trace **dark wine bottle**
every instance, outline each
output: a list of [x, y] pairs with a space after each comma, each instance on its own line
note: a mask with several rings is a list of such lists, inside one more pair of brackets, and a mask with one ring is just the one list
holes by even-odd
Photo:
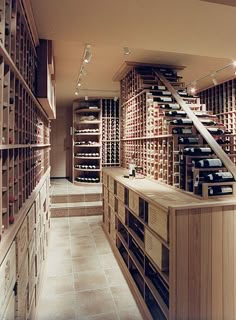
[[186, 113], [183, 111], [168, 111], [170, 112], [166, 112], [165, 115], [166, 116], [177, 116], [186, 117]]
[[179, 144], [198, 144], [198, 138], [196, 137], [179, 137], [178, 140]]
[[234, 181], [234, 177], [233, 177], [232, 173], [228, 172], [213, 172], [211, 173], [206, 176], [206, 180], [212, 182], [219, 182], [224, 181], [222, 182]]
[[192, 155], [207, 154], [212, 154], [213, 152], [211, 148], [207, 147], [196, 147], [194, 148], [184, 148], [183, 153], [184, 151], [184, 154]]
[[231, 186], [213, 186], [208, 188], [208, 194], [212, 196], [215, 195], [225, 195], [232, 194], [233, 192], [233, 190]]
[[224, 134], [224, 130], [223, 130], [220, 128], [207, 128], [208, 131], [213, 135], [220, 135]]
[[229, 144], [230, 142], [230, 140], [228, 139], [223, 140], [222, 138], [218, 138], [220, 139], [216, 139], [216, 141], [217, 143], [222, 145], [223, 144]]
[[214, 159], [203, 159], [195, 162], [195, 167], [200, 168], [205, 168], [222, 167], [223, 165], [223, 164], [221, 160], [217, 158], [212, 158]]
[[163, 96], [157, 97], [154, 96], [154, 101], [161, 102], [172, 102], [172, 98], [168, 96], [167, 97]]
[[192, 125], [193, 123], [191, 119], [175, 119], [171, 121], [170, 120], [170, 124], [179, 125], [177, 124], [186, 125]]
[[[210, 119], [204, 119], [200, 120], [203, 125], [208, 126], [215, 126], [216, 124], [216, 122]], [[213, 129], [215, 129], [214, 127]]]
[[168, 104], [160, 105], [160, 108], [164, 109], [179, 110], [180, 108], [179, 104], [175, 103], [170, 103], [172, 104]]
[[192, 134], [192, 132], [191, 128], [181, 128], [175, 127], [177, 128], [173, 128], [172, 131], [173, 134]]

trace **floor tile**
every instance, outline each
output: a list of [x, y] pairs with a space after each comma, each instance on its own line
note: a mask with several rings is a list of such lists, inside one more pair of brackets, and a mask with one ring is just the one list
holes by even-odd
[[78, 317], [88, 316], [87, 317], [94, 315], [97, 315], [105, 313], [115, 313], [116, 311], [114, 302], [109, 288], [105, 288], [103, 289], [91, 290], [87, 291], [79, 292], [76, 293]]
[[63, 256], [56, 259], [51, 259], [50, 254], [49, 252], [48, 254], [48, 258], [46, 262], [45, 269], [45, 275], [50, 276], [59, 276], [70, 274], [72, 273], [72, 259], [64, 259]]
[[73, 292], [75, 291], [74, 288], [74, 279], [73, 274], [67, 274], [69, 275], [61, 276], [53, 276], [45, 278], [44, 284], [45, 294], [47, 296], [51, 296]]
[[67, 293], [69, 294], [57, 295], [56, 296], [49, 298], [43, 299], [39, 302], [38, 311], [39, 309], [37, 320], [76, 320], [77, 318], [76, 314], [77, 316], [76, 295], [73, 293]]
[[117, 320], [119, 319], [116, 313], [105, 313], [107, 314], [102, 314], [89, 317], [86, 317], [85, 320]]
[[118, 268], [113, 268], [109, 269], [106, 269], [104, 270], [107, 280], [109, 284], [109, 286], [126, 286], [127, 288], [127, 284], [125, 279], [120, 269]]
[[93, 256], [96, 252], [96, 248], [94, 244], [87, 244], [83, 245], [79, 244], [71, 244], [71, 252], [72, 258], [78, 257]]
[[118, 314], [119, 314], [119, 319], [122, 320], [142, 320], [143, 318], [138, 309], [136, 306], [132, 306], [134, 307], [130, 307], [126, 309], [121, 310]]
[[105, 254], [99, 255], [99, 259], [102, 267], [105, 269], [109, 269], [111, 268], [118, 267], [117, 261], [115, 259], [114, 255], [111, 253], [107, 253], [109, 254]]
[[123, 287], [117, 286], [119, 287], [111, 287], [112, 296], [113, 296], [116, 306], [119, 311], [123, 309], [125, 309], [132, 306], [136, 306], [135, 300], [134, 299], [128, 287]]
[[81, 257], [73, 259], [72, 260], [73, 271], [74, 273], [84, 271], [88, 271], [92, 270], [101, 269], [101, 267], [98, 256], [99, 255], [95, 254], [91, 256], [89, 256]]
[[90, 271], [86, 271], [77, 273], [74, 274], [75, 287], [75, 290], [78, 291], [91, 290], [104, 288], [108, 287], [108, 284], [103, 270], [94, 270]]

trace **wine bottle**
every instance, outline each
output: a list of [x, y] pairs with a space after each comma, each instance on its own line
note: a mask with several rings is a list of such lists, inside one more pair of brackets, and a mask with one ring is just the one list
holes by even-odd
[[179, 144], [198, 144], [198, 138], [194, 137], [179, 137], [178, 140]]
[[219, 135], [224, 134], [224, 130], [223, 130], [220, 128], [207, 128], [208, 131], [213, 135]]
[[214, 158], [212, 159], [203, 159], [195, 162], [195, 167], [199, 168], [218, 167], [222, 167], [223, 165], [222, 161], [220, 159]]
[[216, 124], [216, 122], [212, 120], [208, 119], [206, 119], [202, 120], [204, 119], [200, 120], [203, 125], [208, 126], [215, 126]]
[[192, 125], [193, 123], [191, 119], [175, 119], [171, 121], [170, 120], [170, 124], [174, 124], [176, 125], [180, 124], [185, 125]]
[[154, 96], [154, 101], [161, 102], [171, 102], [172, 100], [172, 98], [171, 97], [167, 97], [163, 96], [157, 97]]
[[213, 172], [211, 173], [206, 176], [206, 180], [208, 181], [215, 182], [219, 182], [224, 181], [222, 182], [229, 181], [234, 181], [234, 178], [231, 172]]
[[192, 155], [207, 154], [212, 154], [213, 152], [211, 148], [207, 147], [197, 147], [193, 148], [184, 148], [183, 153], [186, 154]]
[[173, 134], [192, 134], [192, 132], [191, 128], [181, 128], [175, 127], [177, 128], [173, 128], [172, 131]]
[[220, 138], [215, 140], [217, 141], [216, 142], [219, 144], [229, 144], [230, 143], [229, 139], [222, 140], [224, 139]]
[[211, 195], [225, 195], [232, 194], [233, 190], [231, 186], [213, 186], [208, 188], [208, 194]]
[[160, 105], [160, 108], [164, 109], [179, 110], [180, 108], [179, 104], [175, 103], [170, 103], [172, 104], [168, 104]]
[[177, 91], [180, 96], [188, 96], [188, 94], [186, 90], [179, 90]]
[[170, 112], [166, 112], [165, 115], [166, 116], [177, 116], [186, 117], [186, 113], [183, 111], [168, 111]]

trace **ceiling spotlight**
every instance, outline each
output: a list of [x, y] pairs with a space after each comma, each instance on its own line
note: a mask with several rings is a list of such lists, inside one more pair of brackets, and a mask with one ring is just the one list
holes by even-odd
[[88, 100], [88, 96], [85, 96], [85, 100], [87, 101]]
[[216, 78], [213, 77], [212, 80], [213, 84], [216, 86], [218, 83], [216, 79]]
[[77, 86], [80, 87], [81, 86], [81, 82], [78, 82]]
[[124, 55], [129, 55], [131, 53], [129, 48], [127, 47], [122, 48], [124, 49]]
[[196, 88], [195, 87], [191, 87], [190, 91], [192, 94], [196, 93]]
[[115, 103], [118, 99], [118, 97], [114, 97], [114, 98]]
[[232, 61], [234, 62], [231, 64], [234, 64], [232, 65], [236, 67], [236, 61]]
[[85, 50], [84, 57], [83, 61], [86, 63], [89, 63], [91, 61], [92, 55], [91, 49], [91, 45], [87, 45]]
[[88, 72], [87, 74], [87, 71], [84, 66], [82, 66], [81, 70], [81, 74], [82, 72], [83, 76], [87, 76]]
[[75, 93], [75, 95], [79, 96], [78, 95], [78, 90], [76, 90]]

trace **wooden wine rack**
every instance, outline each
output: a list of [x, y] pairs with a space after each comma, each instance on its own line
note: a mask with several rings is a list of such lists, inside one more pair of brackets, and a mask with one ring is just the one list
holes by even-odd
[[101, 99], [102, 107], [102, 166], [120, 166], [120, 139], [119, 116], [119, 100], [109, 99]]
[[[74, 102], [73, 109], [73, 180], [75, 184], [88, 183], [100, 183], [100, 174], [102, 165], [107, 166], [120, 166], [120, 147], [119, 108], [119, 101], [114, 101], [114, 99], [104, 98], [95, 98], [87, 101], [85, 100], [78, 100]], [[96, 144], [81, 143], [89, 141]]]
[[[236, 297], [234, 277], [236, 271], [235, 258], [236, 260], [235, 241], [236, 202], [235, 198], [225, 199], [219, 198], [204, 200], [196, 198], [164, 184], [146, 178], [126, 179], [127, 170], [120, 168], [103, 168], [103, 226], [119, 264], [133, 293], [144, 319], [151, 320], [218, 319], [234, 319], [235, 315]], [[228, 293], [229, 300], [224, 299]]]
[[233, 79], [208, 89], [199, 92], [199, 96], [201, 100], [201, 102], [206, 104], [208, 110], [217, 115], [220, 121], [228, 130], [231, 134], [229, 138], [230, 138], [230, 142], [227, 147], [227, 151], [233, 162], [236, 164], [236, 102], [235, 98], [236, 86], [236, 79]]
[[[234, 135], [228, 132], [226, 126], [220, 121], [219, 117], [208, 110], [205, 104], [201, 104], [199, 97], [189, 95], [184, 88], [184, 84], [177, 72], [182, 67], [133, 65], [121, 81], [121, 156], [121, 165], [127, 169], [133, 156], [136, 165], [145, 176], [187, 191], [206, 198], [217, 196], [224, 192], [231, 196], [235, 194], [235, 168], [234, 164], [235, 156]], [[218, 190], [214, 184], [212, 188], [204, 175], [205, 169], [197, 169], [195, 165], [197, 161], [207, 158], [217, 158], [217, 155], [222, 161], [222, 166], [215, 168], [213, 172], [228, 171], [232, 172], [232, 178], [226, 183], [218, 181]], [[196, 147], [196, 145], [203, 148], [210, 147], [210, 154], [192, 156], [190, 164], [185, 151], [189, 147]], [[185, 124], [177, 122], [182, 118], [190, 123]], [[231, 192], [226, 191], [223, 186], [227, 186]], [[207, 183], [208, 193], [206, 189], [203, 183]], [[180, 114], [170, 113], [177, 110]], [[218, 128], [217, 133], [212, 132]], [[210, 167], [209, 172], [213, 171]]]
[[[24, 1], [4, 0], [0, 3], [0, 132], [0, 187], [1, 191], [0, 204], [0, 282], [1, 286], [0, 303], [0, 319], [35, 319], [35, 309], [38, 298], [40, 272], [46, 253], [46, 245], [48, 238], [48, 232], [50, 224], [49, 202], [50, 170], [50, 126], [49, 115], [37, 100], [36, 75], [39, 82], [44, 80], [37, 71], [37, 55], [30, 28], [27, 18], [28, 13]], [[47, 65], [49, 52], [46, 57], [42, 55], [40, 59], [45, 58]]]

